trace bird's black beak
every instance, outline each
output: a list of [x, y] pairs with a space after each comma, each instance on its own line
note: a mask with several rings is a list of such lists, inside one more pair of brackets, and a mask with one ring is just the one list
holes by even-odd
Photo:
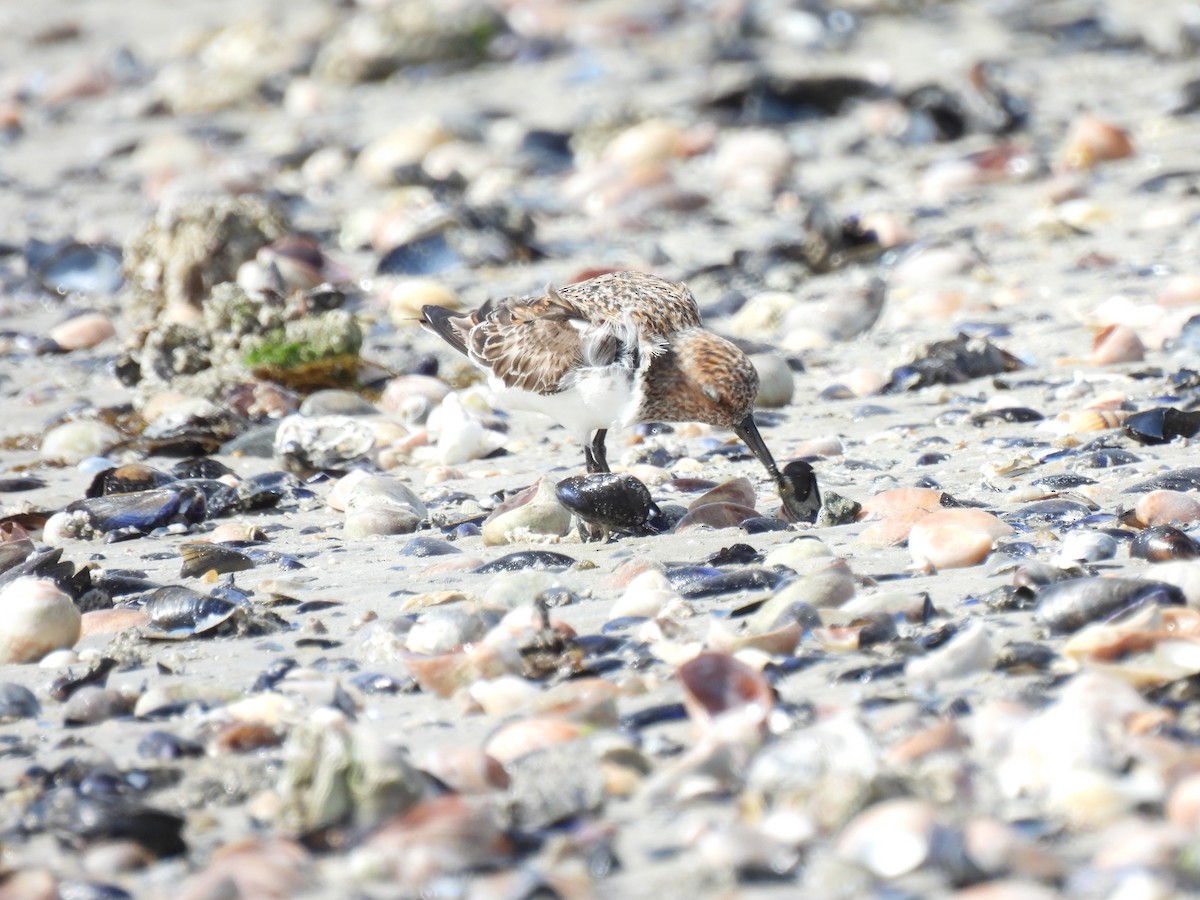
[[748, 416], [733, 430], [766, 469], [776, 486], [786, 514], [791, 520], [811, 523], [816, 521], [821, 504], [820, 494], [815, 474], [807, 462], [795, 461], [787, 465], [782, 474], [778, 469], [772, 455], [763, 440], [752, 415]]
[[771, 453], [762, 438], [752, 414], [746, 416], [739, 425], [735, 426], [733, 430], [765, 468], [772, 479], [776, 480], [781, 476]]

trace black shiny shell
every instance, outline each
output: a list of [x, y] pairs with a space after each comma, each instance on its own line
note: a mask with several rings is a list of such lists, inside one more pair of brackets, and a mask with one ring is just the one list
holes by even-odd
[[81, 511], [85, 513], [91, 526], [100, 533], [130, 528], [145, 532], [179, 521], [195, 524], [206, 518], [207, 508], [205, 494], [196, 487], [172, 485], [164, 488], [126, 493], [111, 494], [77, 501], [67, 506], [68, 511]]
[[1155, 562], [1200, 558], [1200, 546], [1188, 535], [1179, 529], [1169, 525], [1158, 525], [1146, 528], [1134, 537], [1130, 545], [1130, 557]]
[[1056, 633], [1071, 633], [1092, 622], [1103, 621], [1124, 610], [1146, 603], [1157, 603], [1161, 605], [1184, 605], [1185, 598], [1177, 587], [1162, 582], [1125, 578], [1083, 577], [1056, 582], [1041, 589], [1038, 594], [1038, 603], [1035, 615], [1039, 621]]
[[238, 608], [238, 604], [228, 600], [205, 595], [182, 586], [173, 585], [163, 587], [153, 592], [147, 600], [143, 608], [149, 620], [146, 632], [148, 636], [169, 639], [183, 639], [213, 630], [231, 618]]
[[598, 473], [569, 477], [556, 484], [556, 495], [560, 503], [589, 524], [619, 530], [637, 528], [645, 524], [655, 506], [650, 494], [643, 482], [628, 474]]

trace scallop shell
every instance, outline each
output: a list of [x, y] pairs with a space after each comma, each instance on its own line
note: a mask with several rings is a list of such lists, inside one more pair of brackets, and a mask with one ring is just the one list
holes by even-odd
[[1092, 409], [1088, 408], [1059, 415], [1059, 420], [1065, 422], [1067, 432], [1079, 432], [1102, 431], [1119, 428], [1128, 416], [1128, 412], [1120, 410], [1100, 409]]
[[1090, 114], [1085, 114], [1076, 119], [1072, 124], [1065, 143], [1063, 160], [1066, 166], [1072, 169], [1088, 169], [1101, 162], [1123, 159], [1134, 155], [1136, 149], [1127, 131], [1100, 117]]

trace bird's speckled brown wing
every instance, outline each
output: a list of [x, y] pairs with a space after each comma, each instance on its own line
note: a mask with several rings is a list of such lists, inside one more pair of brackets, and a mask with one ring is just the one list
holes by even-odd
[[487, 368], [507, 386], [543, 395], [555, 393], [562, 389], [565, 377], [584, 360], [580, 327], [571, 320], [583, 324], [576, 310], [553, 295], [527, 299], [510, 299], [487, 302], [470, 316], [476, 322], [465, 335], [469, 356], [477, 363]]
[[626, 271], [607, 274], [560, 288], [557, 293], [560, 301], [579, 310], [592, 324], [614, 326], [629, 322], [646, 338], [665, 339], [674, 333], [702, 325], [694, 297], [685, 285], [671, 282], [654, 275]]
[[633, 272], [617, 272], [569, 285], [537, 297], [491, 300], [465, 316], [434, 307], [425, 307], [423, 324], [471, 359], [497, 376], [507, 386], [545, 395], [563, 390], [577, 366], [608, 366], [620, 359], [634, 368], [638, 367], [638, 343], [664, 347], [671, 334], [700, 325], [700, 317], [693, 297], [685, 285], [672, 283], [656, 276]]

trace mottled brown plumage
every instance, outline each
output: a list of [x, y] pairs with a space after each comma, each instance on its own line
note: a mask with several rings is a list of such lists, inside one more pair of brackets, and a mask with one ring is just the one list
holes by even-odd
[[732, 343], [703, 328], [694, 297], [686, 286], [642, 273], [620, 272], [603, 275], [533, 297], [490, 300], [465, 316], [434, 306], [424, 307], [422, 323], [486, 372], [500, 403], [540, 411], [572, 431], [583, 444], [589, 472], [608, 472], [604, 444], [607, 428], [643, 421], [697, 421], [735, 430], [778, 482], [781, 476], [753, 421], [752, 411], [759, 381], [748, 356]]
[[732, 429], [738, 426], [752, 411], [759, 384], [758, 374], [747, 356], [731, 342], [698, 327], [674, 334], [665, 350], [651, 359], [644, 382], [652, 388], [644, 390], [637, 417], [639, 421], [682, 422], [695, 421]]

